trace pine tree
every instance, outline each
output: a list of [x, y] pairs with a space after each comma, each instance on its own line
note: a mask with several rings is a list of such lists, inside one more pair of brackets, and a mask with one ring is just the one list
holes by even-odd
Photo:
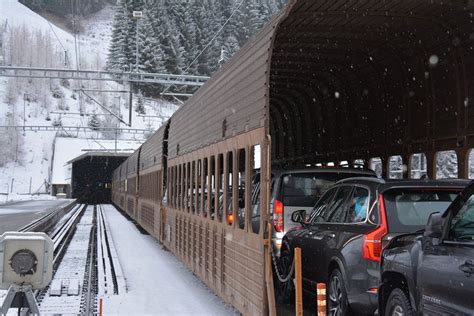
[[163, 58], [163, 51], [161, 50], [161, 46], [155, 33], [153, 26], [154, 12], [146, 5], [144, 12], [144, 17], [142, 22], [139, 27], [139, 67], [140, 71], [152, 73], [163, 73], [165, 70]]
[[183, 48], [183, 71], [190, 65], [189, 69], [187, 69], [186, 73], [195, 73], [196, 69], [196, 65], [194, 64], [191, 65], [197, 53], [194, 49], [196, 41], [196, 25], [192, 15], [193, 14], [191, 5], [186, 2], [176, 3], [174, 11], [176, 24], [178, 31], [178, 36], [180, 44]]
[[114, 17], [114, 21], [107, 65], [109, 69], [115, 69], [120, 70], [133, 68], [136, 60], [136, 50], [137, 20], [133, 18], [133, 11], [139, 11], [143, 9], [143, 0], [119, 0], [118, 7]]
[[135, 110], [138, 113], [145, 116], [146, 112], [144, 104], [144, 98], [142, 94], [140, 93], [138, 96], [137, 100], [137, 104]]
[[125, 12], [125, 8], [122, 4], [122, 2], [120, 2], [114, 16], [114, 20], [112, 29], [112, 33], [110, 42], [109, 51], [107, 62], [107, 69], [115, 69], [120, 70], [124, 66], [120, 64], [119, 61], [124, 60], [123, 51], [123, 41], [124, 37], [125, 27], [124, 23], [126, 14]]
[[[220, 67], [219, 62], [222, 51], [227, 60], [254, 35], [275, 12], [285, 4], [288, 0], [248, 0], [238, 7], [240, 2], [229, 0], [205, 0], [189, 2], [185, 0], [161, 1], [127, 0], [120, 0], [115, 16], [107, 67], [114, 69], [129, 69], [130, 64], [135, 70], [137, 22], [132, 16], [133, 10], [143, 10], [144, 16], [139, 23], [139, 70], [150, 72], [164, 72], [178, 74], [185, 72], [191, 74], [210, 75]], [[225, 23], [224, 27], [218, 35], [214, 37]], [[144, 92], [148, 93], [147, 88], [141, 87]], [[198, 55], [196, 62], [192, 63]]]
[[100, 121], [95, 113], [89, 118], [88, 125], [92, 130], [98, 130], [101, 125]]
[[62, 120], [60, 116], [56, 118], [55, 118], [52, 123], [52, 126], [57, 127], [63, 126], [62, 125]]
[[208, 1], [204, 1], [200, 2], [196, 1], [193, 5], [194, 18], [196, 27], [194, 50], [198, 53], [201, 53], [196, 63], [195, 68], [198, 75], [204, 75], [208, 76], [212, 73], [211, 66], [211, 56], [209, 48], [205, 50], [203, 50], [205, 46], [209, 43], [213, 35], [210, 31], [206, 30], [212, 23], [213, 19], [212, 10], [211, 11], [212, 5]]

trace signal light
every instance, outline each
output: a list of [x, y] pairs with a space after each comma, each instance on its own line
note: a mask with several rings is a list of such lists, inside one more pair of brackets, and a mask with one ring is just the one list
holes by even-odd
[[274, 228], [276, 232], [283, 232], [284, 230], [284, 219], [283, 214], [284, 210], [284, 206], [282, 202], [278, 200], [274, 200], [273, 220]]
[[388, 233], [386, 216], [386, 212], [384, 200], [382, 194], [379, 194], [378, 201], [380, 224], [378, 227], [364, 236], [363, 249], [363, 258], [369, 260], [373, 261], [380, 262], [381, 258], [381, 254], [383, 249], [382, 238]]

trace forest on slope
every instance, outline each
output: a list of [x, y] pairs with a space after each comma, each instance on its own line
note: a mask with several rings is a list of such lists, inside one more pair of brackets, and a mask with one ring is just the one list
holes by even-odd
[[[171, 1], [121, 0], [118, 5], [114, 19], [110, 48], [106, 68], [121, 71], [135, 71], [137, 67], [140, 72], [182, 74], [210, 76], [251, 38], [255, 35], [270, 18], [284, 6], [287, 0], [204, 0], [198, 1], [176, 0]], [[142, 11], [143, 17], [138, 19], [133, 17], [133, 11]], [[138, 38], [138, 65], [136, 64], [137, 52], [137, 36]]]

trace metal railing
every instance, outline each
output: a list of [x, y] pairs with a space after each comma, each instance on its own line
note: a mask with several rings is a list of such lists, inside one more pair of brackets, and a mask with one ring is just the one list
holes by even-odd
[[44, 79], [72, 79], [85, 80], [108, 81], [120, 81], [140, 83], [152, 83], [168, 85], [202, 86], [209, 78], [205, 76], [184, 75], [153, 73], [141, 73], [105, 71], [85, 70], [63, 69], [30, 67], [0, 66], [0, 76], [7, 77], [39, 78]]

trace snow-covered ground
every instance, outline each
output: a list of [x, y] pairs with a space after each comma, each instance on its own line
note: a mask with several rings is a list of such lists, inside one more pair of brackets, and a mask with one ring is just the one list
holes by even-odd
[[238, 315], [238, 312], [215, 295], [169, 252], [163, 249], [153, 237], [143, 234], [111, 205], [104, 205], [104, 211], [119, 258], [126, 281], [127, 293], [122, 295], [115, 295], [103, 297], [103, 303], [104, 315], [114, 315], [118, 314], [129, 315]]
[[18, 2], [18, 0], [0, 0], [0, 20], [7, 21], [9, 26], [20, 26], [24, 25], [33, 26], [36, 30], [40, 30], [46, 33], [55, 32], [60, 39], [64, 40], [63, 46], [69, 46], [72, 50], [74, 43], [72, 35], [56, 26], [47, 22], [44, 18], [39, 15]]
[[[51, 54], [51, 67], [66, 68], [75, 68], [76, 51], [81, 69], [101, 70], [105, 63], [110, 38], [114, 7], [109, 6], [81, 21], [84, 31], [77, 36], [79, 50], [75, 50], [74, 36], [40, 16], [15, 0], [0, 0], [0, 33], [3, 29], [4, 49], [7, 55], [12, 45], [7, 39], [13, 34], [28, 35], [32, 42], [23, 40], [25, 55], [32, 56], [18, 59], [24, 63], [31, 61], [33, 66], [46, 67], [36, 55], [42, 55], [44, 60], [49, 60], [46, 55]], [[78, 92], [74, 90], [80, 86], [78, 81], [61, 82], [57, 80], [19, 80], [0, 77], [0, 125], [9, 126], [50, 126], [60, 121], [63, 126], [88, 127], [94, 114], [102, 126], [118, 126], [122, 128], [130, 128], [122, 123], [118, 125], [117, 119], [110, 115], [93, 101], [84, 95], [82, 105]], [[8, 148], [8, 153], [4, 149], [4, 158], [0, 157], [0, 195], [0, 202], [15, 199], [27, 193], [46, 193], [45, 184], [52, 181], [53, 144], [56, 136], [63, 136], [87, 139], [88, 143], [97, 138], [113, 138], [110, 133], [70, 131], [43, 131], [37, 132], [0, 128], [0, 147]], [[155, 130], [177, 109], [176, 105], [167, 102], [145, 101], [146, 116], [140, 116], [134, 110], [138, 98], [134, 97], [132, 107], [132, 121], [131, 128]], [[113, 112], [127, 120], [129, 110], [128, 93], [108, 92], [104, 93], [88, 92], [96, 99]], [[113, 82], [81, 81], [82, 89], [121, 90], [129, 90], [128, 86]], [[41, 36], [50, 36], [51, 46], [37, 52], [35, 40], [41, 30]], [[144, 137], [123, 133], [117, 137], [124, 141], [144, 141]], [[67, 51], [69, 64], [65, 65], [58, 60], [63, 54]], [[31, 66], [27, 64], [14, 64], [14, 66]], [[22, 40], [15, 37], [16, 42]]]

